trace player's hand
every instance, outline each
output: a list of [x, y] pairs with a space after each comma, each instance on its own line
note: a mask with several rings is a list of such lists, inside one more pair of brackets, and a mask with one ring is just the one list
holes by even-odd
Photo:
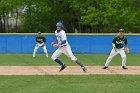
[[46, 45], [44, 44], [41, 46], [44, 47]]
[[58, 46], [61, 46], [61, 41], [59, 41], [58, 44]]
[[38, 43], [36, 45], [38, 48]]
[[54, 42], [52, 42], [51, 44], [53, 47], [54, 43]]
[[130, 52], [129, 48], [126, 48], [124, 49], [126, 53], [130, 53]]
[[58, 44], [54, 44], [51, 46], [55, 47], [60, 46]]

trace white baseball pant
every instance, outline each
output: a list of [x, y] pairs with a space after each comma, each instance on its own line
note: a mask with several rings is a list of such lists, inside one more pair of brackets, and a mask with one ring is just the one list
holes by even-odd
[[[38, 43], [36, 45], [34, 49], [34, 52], [33, 52], [33, 57], [35, 57], [36, 53], [39, 47], [42, 47], [44, 51], [44, 53], [46, 54], [46, 57], [48, 57], [48, 53], [46, 48], [46, 45], [44, 43], [41, 43], [42, 44]], [[44, 45], [44, 46], [43, 45]], [[42, 46], [43, 46], [43, 47]]]
[[122, 66], [126, 66], [126, 55], [124, 49], [124, 48], [119, 49], [115, 49], [117, 50], [116, 52], [114, 48], [113, 48], [105, 64], [105, 66], [108, 66], [111, 61], [114, 57], [115, 56], [118, 54], [120, 54], [122, 59]]
[[65, 55], [73, 61], [75, 61], [73, 62], [77, 61], [77, 59], [72, 52], [71, 49], [70, 45], [65, 45], [67, 46], [60, 47], [54, 52], [52, 56], [51, 55], [52, 60], [56, 60], [61, 54], [64, 54]]

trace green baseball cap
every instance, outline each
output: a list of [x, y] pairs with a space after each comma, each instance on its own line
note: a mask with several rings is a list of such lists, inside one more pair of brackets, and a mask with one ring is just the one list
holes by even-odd
[[39, 34], [41, 34], [40, 30], [38, 33]]
[[124, 32], [124, 29], [119, 29], [119, 32]]

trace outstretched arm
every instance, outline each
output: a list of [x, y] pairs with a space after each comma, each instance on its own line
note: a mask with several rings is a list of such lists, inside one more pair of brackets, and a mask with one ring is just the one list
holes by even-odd
[[50, 44], [55, 47], [56, 46], [59, 44], [55, 44], [57, 41], [57, 39], [56, 39]]
[[130, 52], [128, 47], [128, 43], [126, 38], [125, 41], [125, 52], [128, 53]]
[[125, 48], [126, 46], [125, 51], [126, 53], [130, 53], [128, 46], [128, 44], [125, 44]]
[[112, 43], [112, 45], [115, 50], [116, 53], [117, 51], [116, 47], [114, 43]]
[[125, 48], [128, 48], [128, 44], [124, 45], [127, 47]]
[[57, 41], [57, 39], [55, 39], [52, 43], [52, 45], [56, 43]]

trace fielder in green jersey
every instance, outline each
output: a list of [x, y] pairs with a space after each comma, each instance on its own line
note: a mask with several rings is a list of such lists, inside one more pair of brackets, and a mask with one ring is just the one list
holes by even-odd
[[115, 55], [116, 56], [118, 54], [120, 54], [122, 59], [122, 67], [123, 69], [127, 69], [126, 66], [126, 53], [125, 52], [129, 53], [129, 51], [127, 39], [124, 35], [124, 29], [120, 29], [119, 32], [119, 36], [117, 36], [113, 39], [112, 43], [113, 47], [111, 52], [107, 60], [106, 59], [105, 67], [104, 65], [103, 69], [107, 69], [109, 64]]
[[123, 46], [129, 44], [127, 42], [127, 38], [125, 37], [120, 38], [120, 36], [116, 36], [113, 40], [113, 42], [111, 43], [115, 44], [115, 48], [119, 48], [118, 49], [125, 47]]
[[37, 36], [36, 38], [36, 42], [42, 44], [40, 43], [45, 43], [46, 42], [46, 38], [41, 35], [42, 36]]
[[38, 34], [36, 38], [36, 45], [34, 49], [33, 56], [34, 57], [35, 57], [37, 50], [39, 47], [42, 47], [47, 58], [48, 58], [48, 55], [45, 43], [46, 43], [46, 38], [43, 36], [42, 36], [41, 32], [38, 32]]

